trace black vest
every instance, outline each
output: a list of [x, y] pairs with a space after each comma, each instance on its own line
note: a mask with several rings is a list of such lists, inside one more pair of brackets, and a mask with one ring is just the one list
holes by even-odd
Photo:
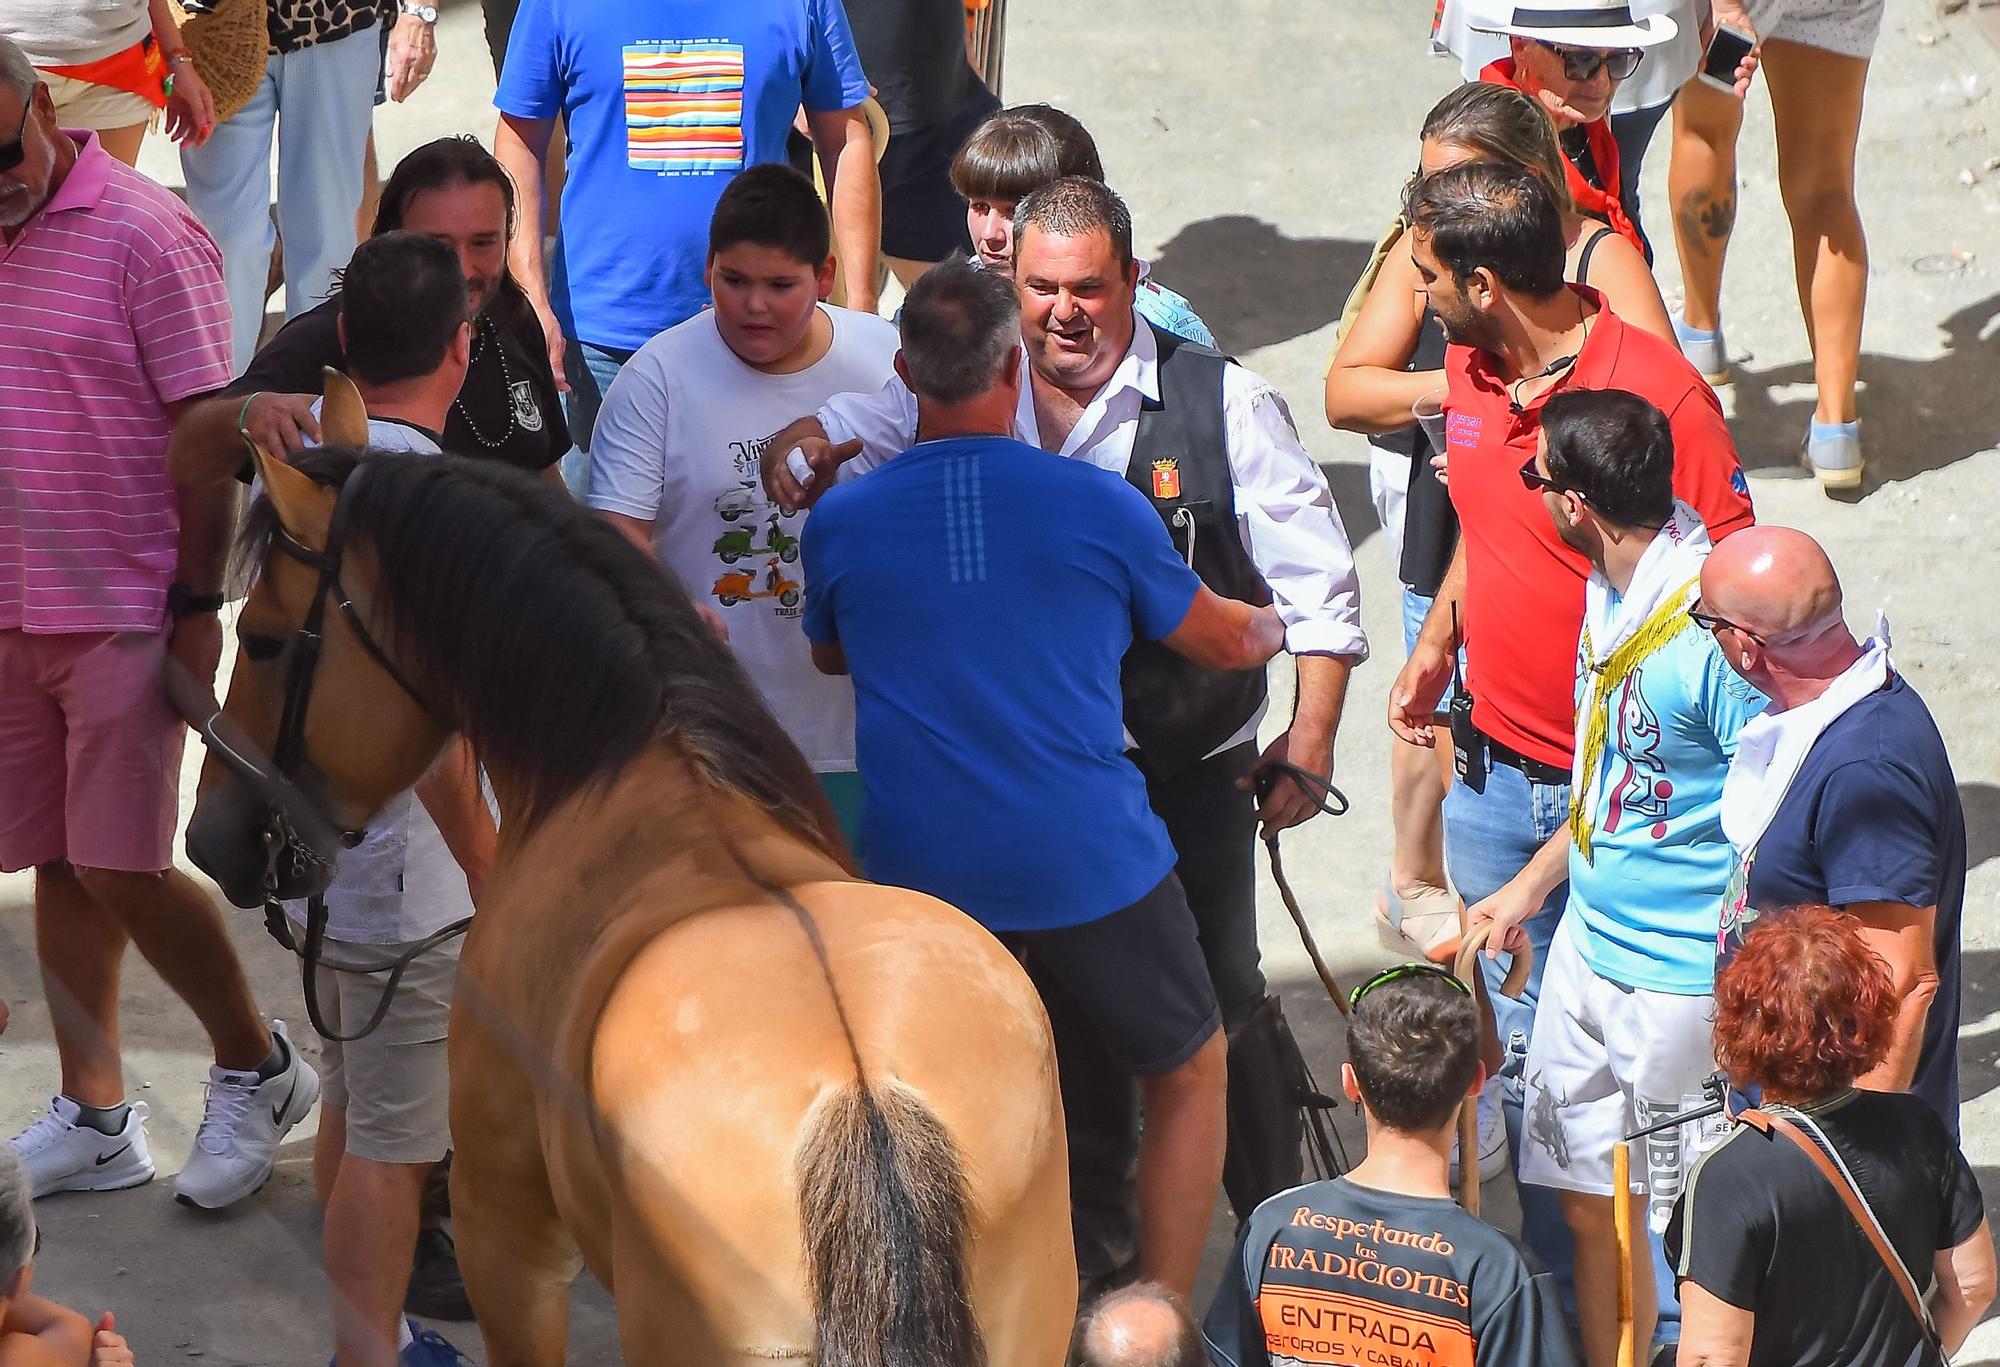
[[[1158, 353], [1159, 401], [1143, 400], [1127, 476], [1160, 513], [1176, 548], [1209, 588], [1221, 596], [1264, 606], [1272, 601], [1270, 590], [1246, 552], [1238, 529], [1223, 417], [1222, 378], [1229, 361], [1218, 353], [1153, 327]], [[1122, 670], [1125, 722], [1153, 778], [1168, 778], [1197, 762], [1229, 740], [1262, 707], [1267, 693], [1265, 670], [1219, 671], [1201, 668], [1157, 642], [1138, 641], [1127, 651]]]

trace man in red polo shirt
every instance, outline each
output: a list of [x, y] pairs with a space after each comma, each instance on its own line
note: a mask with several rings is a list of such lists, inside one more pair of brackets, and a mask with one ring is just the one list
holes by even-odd
[[[1529, 173], [1492, 165], [1467, 165], [1426, 178], [1414, 189], [1408, 211], [1414, 260], [1448, 338], [1447, 477], [1461, 525], [1461, 543], [1425, 626], [1391, 693], [1390, 727], [1411, 744], [1431, 744], [1428, 724], [1452, 683], [1455, 635], [1463, 640], [1468, 665], [1452, 709], [1462, 775], [1446, 799], [1447, 857], [1452, 877], [1468, 906], [1487, 898], [1522, 869], [1568, 815], [1575, 663], [1589, 562], [1558, 538], [1539, 495], [1519, 474], [1536, 456], [1542, 404], [1563, 389], [1621, 389], [1645, 398], [1669, 417], [1676, 456], [1674, 495], [1695, 507], [1717, 541], [1754, 520], [1746, 485], [1715, 394], [1674, 346], [1620, 322], [1594, 289], [1564, 285], [1560, 213], [1544, 182]], [[1503, 1045], [1510, 1055], [1525, 1056], [1544, 959], [1568, 890], [1557, 887], [1525, 925], [1536, 951], [1536, 970], [1520, 999], [1501, 997], [1495, 962], [1484, 963]], [[1550, 1264], [1566, 1269], [1568, 1239], [1553, 1194], [1531, 1186], [1522, 1192], [1523, 1236]], [[1501, 1093], [1513, 1150], [1520, 1150], [1520, 1082], [1510, 1075]]]

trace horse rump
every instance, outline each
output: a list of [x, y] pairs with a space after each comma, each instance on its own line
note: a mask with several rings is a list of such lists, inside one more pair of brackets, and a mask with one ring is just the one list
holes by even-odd
[[965, 1263], [968, 1202], [964, 1174], [955, 1146], [934, 1112], [906, 1086], [857, 1082], [829, 1096], [818, 1109], [800, 1154], [799, 1174], [805, 1255], [813, 1293], [816, 1367], [984, 1367], [986, 1355], [968, 1293]]

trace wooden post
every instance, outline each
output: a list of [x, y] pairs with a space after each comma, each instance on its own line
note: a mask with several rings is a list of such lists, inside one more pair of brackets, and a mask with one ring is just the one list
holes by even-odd
[[1635, 1336], [1633, 1290], [1634, 1263], [1630, 1192], [1630, 1147], [1622, 1141], [1616, 1144], [1613, 1154], [1613, 1180], [1614, 1222], [1617, 1256], [1617, 1320], [1619, 1333], [1616, 1362], [1618, 1367], [1635, 1367]]

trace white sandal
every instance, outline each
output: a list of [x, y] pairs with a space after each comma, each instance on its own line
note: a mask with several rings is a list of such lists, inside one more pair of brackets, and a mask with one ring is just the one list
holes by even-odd
[[1463, 900], [1443, 888], [1413, 899], [1399, 896], [1385, 878], [1375, 910], [1379, 941], [1388, 949], [1432, 962], [1448, 964], [1454, 960], [1461, 940]]

